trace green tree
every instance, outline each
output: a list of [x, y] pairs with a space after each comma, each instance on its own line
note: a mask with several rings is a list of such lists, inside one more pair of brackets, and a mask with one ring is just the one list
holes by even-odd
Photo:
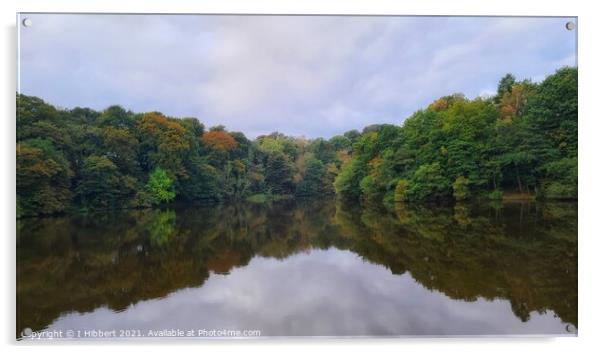
[[560, 69], [554, 74], [547, 77], [537, 88], [535, 93], [528, 103], [525, 109], [525, 115], [529, 126], [530, 138], [530, 148], [544, 161], [551, 158], [566, 157], [573, 157], [577, 155], [578, 91], [578, 76], [576, 68], [565, 67]]
[[175, 198], [176, 194], [173, 180], [169, 176], [166, 171], [158, 167], [153, 170], [153, 171], [150, 175], [146, 186], [149, 193], [150, 194], [154, 204], [159, 204], [166, 203], [171, 201]]
[[294, 188], [293, 179], [294, 167], [288, 158], [284, 153], [279, 152], [272, 154], [268, 157], [265, 172], [265, 180], [267, 187], [272, 193], [285, 195], [288, 194], [292, 194]]
[[343, 164], [340, 172], [335, 179], [334, 184], [335, 190], [337, 195], [349, 199], [358, 199], [361, 195], [360, 186], [360, 182], [365, 175], [365, 166], [362, 161], [354, 157], [353, 159]]
[[439, 200], [448, 198], [451, 194], [451, 187], [449, 182], [443, 175], [443, 171], [438, 163], [422, 165], [418, 168], [409, 182], [406, 194], [407, 198], [414, 201], [425, 200]]
[[270, 194], [326, 196], [334, 191], [341, 198], [382, 203], [389, 207], [400, 200], [411, 202], [486, 196], [500, 198], [505, 193], [519, 193], [544, 198], [577, 198], [577, 102], [578, 80], [577, 69], [564, 67], [538, 84], [528, 80], [518, 81], [511, 73], [499, 80], [497, 96], [490, 98], [467, 99], [461, 92], [443, 96], [404, 120], [402, 125], [375, 124], [326, 139], [295, 138], [276, 132], [249, 140], [240, 132], [228, 132], [223, 125], [207, 129], [198, 119], [189, 117], [178, 119], [155, 112], [137, 114], [114, 105], [100, 112], [87, 108], [59, 109], [35, 97], [17, 94], [17, 216], [60, 213], [69, 210], [132, 207], [147, 207], [176, 199], [188, 202], [242, 199], [252, 194], [263, 195], [267, 201]]
[[338, 151], [351, 149], [352, 145], [352, 143], [351, 139], [343, 135], [336, 135], [329, 140], [329, 144], [333, 147], [335, 151]]
[[116, 128], [124, 129], [128, 129], [133, 127], [135, 120], [134, 116], [132, 112], [126, 110], [119, 106], [115, 105], [111, 106], [104, 110], [96, 120], [97, 124], [104, 127], [109, 126]]
[[307, 151], [312, 153], [315, 158], [319, 160], [324, 164], [335, 161], [336, 157], [336, 151], [332, 145], [327, 141], [321, 138], [317, 138], [319, 139], [312, 140], [310, 144], [307, 147]]
[[542, 180], [542, 186], [541, 197], [559, 199], [577, 199], [578, 193], [578, 162], [576, 157], [566, 158], [547, 163], [541, 167], [544, 172], [544, 177]]
[[504, 95], [505, 94], [511, 92], [513, 85], [515, 85], [516, 81], [516, 80], [515, 76], [510, 73], [508, 73], [499, 81], [497, 89], [497, 95], [495, 96], [495, 100], [496, 102], [500, 102], [500, 101]]
[[316, 196], [326, 192], [326, 186], [324, 185], [326, 173], [326, 167], [319, 159], [312, 157], [305, 160], [305, 169], [303, 178], [297, 186], [296, 194], [300, 196]]
[[106, 156], [110, 159], [118, 166], [121, 173], [133, 175], [139, 175], [140, 171], [138, 160], [138, 148], [139, 142], [132, 133], [125, 129], [111, 127], [107, 127], [102, 131], [103, 145]]
[[108, 158], [104, 156], [91, 155], [85, 159], [83, 165], [78, 183], [76, 189], [76, 195], [77, 199], [82, 206], [91, 209], [113, 209], [123, 207], [124, 201], [132, 197], [136, 189], [136, 180], [131, 177], [123, 176], [119, 171], [117, 166]]

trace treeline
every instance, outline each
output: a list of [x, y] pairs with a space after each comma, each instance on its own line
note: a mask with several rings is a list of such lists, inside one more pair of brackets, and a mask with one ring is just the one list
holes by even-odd
[[99, 113], [88, 108], [58, 109], [35, 97], [17, 94], [17, 217], [76, 211], [147, 207], [173, 201], [193, 202], [249, 199], [255, 201], [286, 197], [337, 194], [342, 198], [381, 202], [435, 200], [440, 199], [499, 198], [504, 191], [550, 198], [577, 198], [577, 69], [564, 67], [538, 85], [529, 81], [518, 82], [511, 74], [501, 79], [496, 97], [469, 100], [459, 94], [440, 98], [405, 121], [403, 126], [385, 125], [370, 125], [361, 132], [353, 130], [326, 140], [289, 137], [277, 132], [250, 140], [242, 133], [228, 131], [222, 126], [207, 128], [195, 118], [172, 118], [157, 112], [135, 113], [114, 105]]
[[[35, 97], [17, 94], [17, 216], [23, 216], [78, 211], [147, 207], [177, 200], [185, 202], [208, 202], [245, 199], [260, 201], [284, 197], [334, 194], [333, 182], [343, 162], [350, 155], [352, 139], [340, 135], [329, 140], [296, 138], [277, 133], [259, 137], [252, 142], [240, 132], [228, 132], [222, 125], [208, 129], [195, 118], [175, 119], [156, 112], [137, 114], [114, 105], [101, 112], [86, 108], [58, 109]], [[352, 132], [349, 137], [353, 138], [360, 133]]]
[[420, 110], [404, 121], [403, 126], [383, 125], [373, 131], [364, 133], [353, 146], [353, 157], [343, 165], [335, 181], [336, 193], [344, 197], [381, 202], [390, 205], [394, 202], [454, 199], [488, 198], [497, 199], [506, 194], [521, 198], [535, 197], [554, 199], [577, 199], [577, 68], [562, 68], [539, 84], [526, 80], [518, 82], [510, 73], [501, 79], [495, 97], [469, 100], [460, 94], [443, 97], [435, 101], [424, 110]]

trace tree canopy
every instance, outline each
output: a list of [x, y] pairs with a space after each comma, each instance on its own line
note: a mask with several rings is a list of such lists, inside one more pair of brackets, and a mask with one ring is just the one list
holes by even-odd
[[369, 125], [362, 130], [352, 130], [328, 139], [292, 137], [276, 132], [250, 140], [241, 132], [228, 131], [223, 125], [207, 129], [198, 119], [169, 117], [159, 112], [135, 113], [118, 106], [112, 106], [100, 112], [87, 108], [59, 109], [36, 97], [17, 94], [17, 216], [25, 216], [85, 210], [147, 207], [170, 202], [214, 202], [260, 196], [262, 200], [274, 196], [304, 197], [336, 195], [342, 199], [356, 199], [367, 202], [386, 203], [497, 197], [506, 193], [561, 199], [577, 198], [577, 69], [564, 67], [538, 84], [528, 80], [518, 81], [511, 73], [501, 78], [495, 97], [469, 99], [458, 93], [442, 97], [405, 119], [401, 125]]
[[365, 130], [353, 145], [352, 158], [344, 164], [335, 181], [336, 193], [343, 197], [387, 202], [396, 201], [419, 201], [449, 199], [463, 200], [478, 197], [498, 197], [506, 193], [554, 199], [577, 199], [577, 68], [562, 68], [538, 84], [526, 80], [519, 83], [510, 73], [500, 80], [496, 97], [468, 99], [459, 93], [437, 99], [425, 109], [417, 111], [399, 127], [382, 126]]

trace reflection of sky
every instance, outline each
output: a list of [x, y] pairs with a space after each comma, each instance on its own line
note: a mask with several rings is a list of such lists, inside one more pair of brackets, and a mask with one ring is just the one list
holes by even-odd
[[292, 16], [169, 16], [32, 14], [33, 27], [20, 27], [20, 92], [35, 95], [63, 107], [85, 106], [100, 110], [117, 103], [138, 112], [159, 111], [172, 116], [195, 116], [207, 125], [223, 124], [229, 129], [243, 132], [252, 137], [277, 130], [290, 135], [329, 136], [375, 123], [399, 124], [409, 115], [441, 96], [461, 92], [470, 97], [494, 93], [498, 81], [505, 73], [512, 72], [520, 79], [531, 78], [537, 81], [564, 65], [576, 65], [576, 31], [567, 31], [564, 26], [571, 18], [372, 17]]
[[366, 263], [357, 254], [332, 248], [327, 250], [313, 250], [308, 253], [294, 255], [283, 260], [255, 257], [246, 267], [233, 269], [229, 275], [212, 275], [202, 287], [182, 289], [164, 298], [140, 302], [119, 313], [102, 308], [83, 314], [73, 313], [61, 316], [48, 329], [96, 329], [101, 330], [124, 329], [158, 330], [163, 329], [260, 329], [263, 335], [434, 335], [489, 334], [544, 334], [565, 333], [565, 325], [550, 312], [542, 314], [533, 312], [529, 321], [524, 323], [513, 314], [509, 302], [505, 300], [486, 301], [482, 299], [472, 302], [452, 300], [441, 293], [428, 291], [408, 274], [394, 275], [383, 266]]

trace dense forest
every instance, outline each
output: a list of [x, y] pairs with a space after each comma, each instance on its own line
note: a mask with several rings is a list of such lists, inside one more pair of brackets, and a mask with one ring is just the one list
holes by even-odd
[[176, 201], [192, 203], [243, 200], [259, 202], [282, 198], [336, 195], [343, 200], [358, 200], [392, 206], [397, 202], [464, 200], [481, 198], [500, 199], [504, 197], [560, 199], [577, 199], [577, 68], [562, 68], [538, 84], [528, 80], [518, 81], [511, 73], [500, 79], [496, 96], [469, 100], [460, 93], [443, 97], [404, 120], [402, 125], [369, 125], [361, 132], [353, 130], [326, 140], [287, 136], [277, 132], [250, 140], [243, 133], [228, 131], [222, 126], [206, 128], [197, 118], [172, 118], [158, 112], [135, 113], [114, 105], [100, 112], [88, 108], [58, 109], [36, 97], [17, 94], [17, 217], [71, 212], [128, 208], [144, 208]]

